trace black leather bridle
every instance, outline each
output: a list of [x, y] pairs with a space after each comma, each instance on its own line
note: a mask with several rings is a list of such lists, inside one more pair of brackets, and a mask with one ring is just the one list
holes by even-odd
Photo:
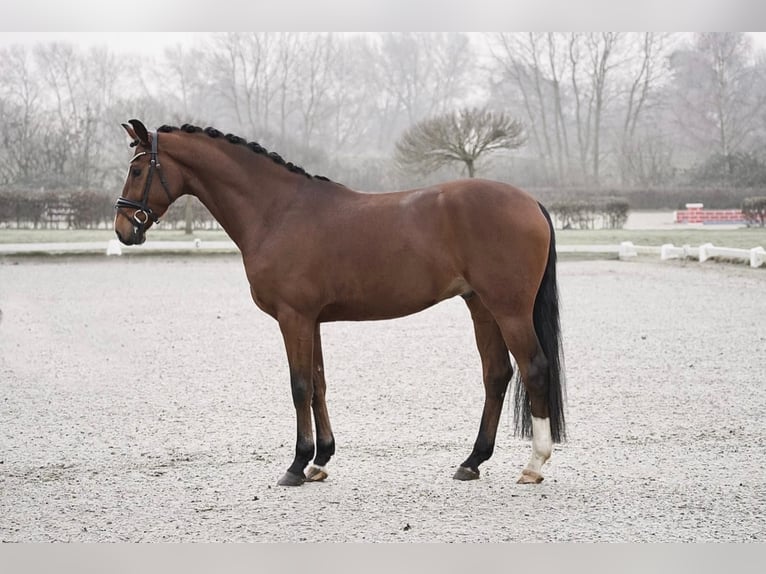
[[[150, 220], [154, 223], [159, 223], [159, 218], [149, 206], [148, 201], [155, 168], [158, 174], [161, 184], [171, 204], [174, 201], [158, 160], [158, 133], [156, 129], [152, 134], [150, 152], [143, 151], [133, 156], [130, 161], [131, 165], [139, 157], [150, 154], [149, 170], [145, 184], [143, 194], [140, 201], [131, 200], [120, 196], [114, 206], [118, 213], [129, 219], [133, 226], [135, 235], [139, 237], [143, 235]], [[132, 217], [128, 217], [119, 209], [126, 208], [135, 210]], [[138, 145], [137, 141], [132, 145]]]

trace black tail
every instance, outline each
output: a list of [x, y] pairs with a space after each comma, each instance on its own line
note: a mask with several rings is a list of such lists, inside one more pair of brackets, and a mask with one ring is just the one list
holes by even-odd
[[[533, 313], [534, 326], [538, 339], [548, 363], [547, 382], [551, 432], [553, 441], [558, 443], [566, 440], [564, 408], [565, 400], [565, 382], [563, 370], [564, 362], [561, 341], [559, 310], [559, 300], [556, 273], [556, 252], [554, 227], [549, 214], [543, 205], [539, 204], [542, 212], [548, 222], [551, 235], [547, 265], [535, 301]], [[522, 381], [516, 381], [514, 397], [515, 433], [527, 439], [532, 436], [531, 405]]]

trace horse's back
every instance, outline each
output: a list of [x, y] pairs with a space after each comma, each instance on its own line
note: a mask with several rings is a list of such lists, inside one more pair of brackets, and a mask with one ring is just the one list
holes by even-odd
[[378, 194], [357, 194], [358, 204], [354, 209], [346, 210], [346, 218], [355, 229], [350, 235], [377, 237], [374, 241], [365, 243], [419, 253], [429, 259], [438, 259], [442, 265], [449, 265], [461, 273], [473, 261], [491, 259], [499, 262], [504, 259], [522, 261], [528, 252], [531, 257], [546, 258], [550, 237], [549, 227], [537, 201], [527, 192], [506, 183], [481, 179], [463, 179], [411, 190]]
[[521, 250], [547, 253], [550, 232], [547, 222], [536, 199], [523, 190], [502, 182], [478, 179], [455, 180], [439, 185], [403, 193], [401, 202], [404, 211], [411, 211], [410, 216], [402, 216], [405, 220], [415, 218], [414, 227], [434, 227], [442, 243], [453, 247], [456, 253], [461, 253], [468, 258], [476, 258], [478, 250], [485, 253], [503, 249], [510, 254], [516, 245]]
[[409, 216], [416, 216], [423, 225], [438, 221], [440, 217], [449, 217], [453, 226], [461, 222], [476, 231], [479, 225], [486, 227], [494, 222], [498, 225], [513, 227], [523, 226], [532, 223], [545, 223], [537, 201], [529, 193], [504, 182], [481, 179], [462, 179], [410, 190], [373, 195], [372, 201], [378, 201], [382, 204], [395, 204], [399, 211], [397, 217], [407, 220]]

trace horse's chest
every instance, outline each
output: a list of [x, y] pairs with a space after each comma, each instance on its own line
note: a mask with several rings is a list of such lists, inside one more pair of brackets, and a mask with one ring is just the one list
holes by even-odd
[[254, 302], [261, 310], [268, 314], [272, 316], [276, 316], [276, 308], [273, 301], [269, 298], [258, 294], [258, 293], [255, 289], [251, 288], [251, 295]]
[[251, 297], [256, 305], [263, 311], [272, 316], [276, 316], [276, 310], [278, 302], [273, 285], [273, 281], [269, 281], [266, 277], [246, 267], [247, 275], [250, 286]]
[[276, 318], [280, 308], [287, 306], [296, 309], [304, 309], [313, 305], [316, 299], [312, 281], [303, 276], [273, 267], [246, 267], [247, 275], [250, 286], [251, 296], [256, 305], [263, 311]]

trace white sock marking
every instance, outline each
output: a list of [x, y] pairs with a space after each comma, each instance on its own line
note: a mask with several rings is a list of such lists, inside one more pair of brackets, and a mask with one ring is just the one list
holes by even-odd
[[540, 474], [543, 464], [551, 457], [553, 442], [551, 436], [549, 418], [539, 418], [532, 416], [532, 423], [533, 436], [532, 441], [532, 454], [526, 468]]

